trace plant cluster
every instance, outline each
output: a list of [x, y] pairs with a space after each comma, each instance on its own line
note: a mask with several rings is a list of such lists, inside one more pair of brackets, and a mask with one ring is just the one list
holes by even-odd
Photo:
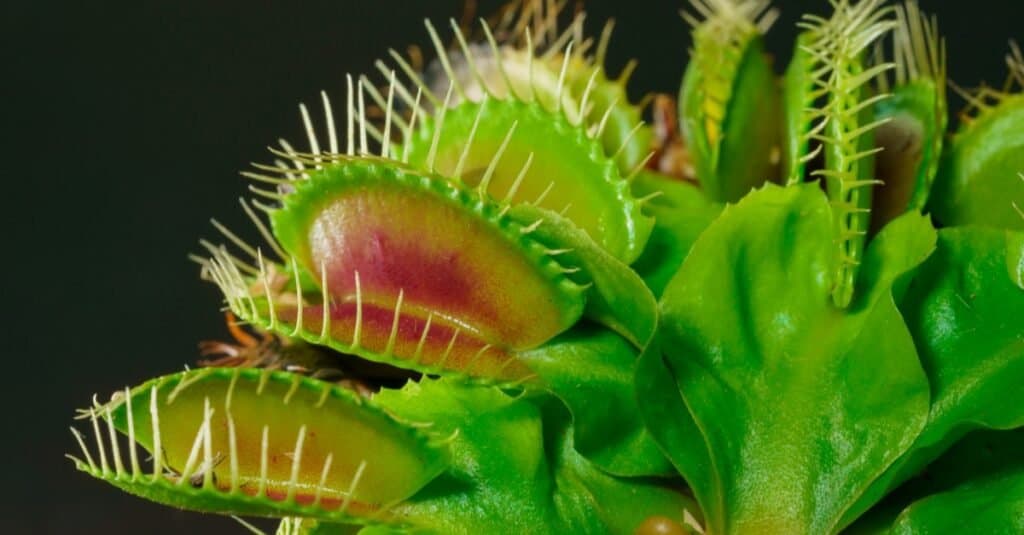
[[72, 430], [82, 449], [76, 468], [133, 494], [174, 507], [213, 513], [281, 518], [281, 534], [578, 533], [1024, 533], [1024, 84], [1024, 58], [1015, 46], [1007, 56], [1010, 79], [1003, 87], [962, 92], [970, 104], [948, 134], [946, 50], [936, 22], [909, 2], [832, 0], [830, 17], [805, 15], [785, 74], [776, 73], [763, 41], [778, 15], [765, 0], [695, 0], [683, 16], [692, 27], [693, 46], [677, 102], [657, 95], [650, 116], [626, 94], [632, 65], [615, 77], [604, 68], [612, 26], [595, 38], [555, 0], [525, 0], [470, 28], [451, 22], [451, 40], [427, 22], [436, 60], [391, 51], [373, 76], [348, 77], [341, 122], [324, 93], [322, 121], [300, 106], [308, 138], [302, 150], [282, 140], [271, 162], [246, 171], [255, 198], [241, 201], [263, 242], [254, 246], [217, 222], [225, 243], [202, 242], [201, 276], [221, 288], [234, 342], [203, 342], [201, 366], [125, 389], [79, 413], [94, 437]]

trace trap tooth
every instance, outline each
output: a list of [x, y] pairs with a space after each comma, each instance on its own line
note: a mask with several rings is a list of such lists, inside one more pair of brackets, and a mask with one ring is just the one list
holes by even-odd
[[[80, 440], [86, 460], [76, 460], [79, 468], [128, 492], [172, 506], [207, 512], [269, 516], [297, 516], [357, 522], [394, 520], [389, 508], [412, 496], [449, 466], [445, 438], [428, 436], [411, 423], [399, 422], [372, 403], [334, 385], [285, 372], [234, 368], [188, 371], [156, 379], [115, 396], [109, 404], [83, 411], [93, 424], [95, 444]], [[150, 453], [151, 461], [141, 458], [135, 444]], [[129, 439], [117, 439], [115, 430]]]
[[[430, 373], [453, 373], [505, 381], [521, 380], [530, 373], [514, 356], [517, 351], [537, 347], [575, 324], [585, 307], [583, 289], [571, 281], [562, 267], [529, 234], [531, 230], [514, 222], [497, 207], [439, 177], [405, 169], [385, 160], [351, 159], [334, 163], [295, 184], [295, 190], [270, 217], [279, 242], [318, 286], [301, 288], [301, 307], [295, 291], [255, 301], [256, 323], [372, 360]], [[254, 309], [236, 301], [237, 314]]]
[[1015, 230], [1024, 230], [1024, 129], [1019, 125], [1024, 124], [1024, 93], [1020, 92], [1024, 85], [1024, 56], [1015, 45], [1008, 61], [1011, 72], [1011, 83], [1016, 85], [1018, 92], [1009, 93], [986, 89], [968, 95], [969, 107], [962, 116], [963, 122], [944, 155], [928, 208], [942, 224], [949, 226], [977, 224]]
[[405, 157], [411, 165], [435, 169], [443, 175], [454, 177], [480, 192], [503, 203], [534, 204], [565, 216], [616, 258], [629, 264], [639, 256], [650, 234], [654, 222], [642, 213], [641, 203], [632, 196], [628, 181], [622, 177], [615, 162], [606, 156], [601, 141], [591, 137], [583, 127], [574, 124], [563, 114], [549, 111], [539, 104], [488, 97], [479, 102], [465, 102], [421, 123], [419, 130], [405, 142]]
[[770, 59], [764, 50], [763, 34], [774, 21], [776, 14], [764, 0], [746, 0], [734, 2], [717, 2], [706, 0], [693, 0], [696, 12], [708, 14], [703, 21], [686, 16], [693, 28], [694, 47], [692, 57], [684, 76], [679, 99], [681, 124], [686, 145], [693, 161], [698, 180], [707, 197], [718, 202], [735, 202], [758, 186], [777, 177], [780, 145], [781, 100]]
[[879, 127], [875, 136], [876, 145], [884, 149], [876, 157], [876, 177], [881, 183], [874, 187], [871, 220], [871, 233], [877, 233], [888, 222], [908, 211], [922, 210], [926, 203], [939, 163], [947, 124], [946, 61], [937, 25], [919, 10], [915, 1], [910, 0], [897, 9], [898, 25], [894, 34], [895, 86], [890, 90], [886, 77], [880, 77], [880, 93], [892, 93], [892, 97], [880, 101], [875, 109], [875, 119], [891, 119]]

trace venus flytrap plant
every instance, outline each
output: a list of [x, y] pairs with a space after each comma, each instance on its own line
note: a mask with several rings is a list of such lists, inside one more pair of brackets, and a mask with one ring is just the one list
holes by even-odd
[[[300, 105], [307, 143], [271, 148], [275, 161], [244, 172], [257, 199], [241, 203], [264, 242], [255, 246], [215, 221], [226, 243], [202, 242], [201, 275], [221, 288], [237, 345], [204, 343], [205, 368], [155, 379], [81, 412], [90, 436], [71, 430], [82, 451], [75, 466], [131, 493], [165, 504], [205, 512], [282, 518], [279, 534], [584, 533], [922, 533], [949, 528], [969, 512], [985, 528], [1013, 530], [1024, 499], [1014, 441], [1024, 423], [1019, 388], [1024, 373], [1024, 240], [1017, 219], [976, 211], [1022, 170], [1013, 88], [971, 96], [974, 116], [946, 146], [945, 50], [936, 25], [911, 3], [833, 0], [830, 17], [807, 16], [784, 78], [776, 78], [762, 41], [776, 14], [765, 1], [694, 0], [694, 47], [680, 93], [680, 121], [698, 185], [648, 169], [653, 137], [624, 91], [631, 67], [615, 81], [604, 70], [612, 25], [596, 39], [585, 35], [583, 12], [563, 26], [564, 1], [525, 0], [474, 31], [452, 22], [453, 38], [426, 23], [437, 60], [427, 65], [395, 52], [376, 64], [384, 83], [350, 76], [339, 122], [325, 92], [322, 120]], [[975, 453], [979, 435], [1002, 451], [984, 466], [957, 461]], [[1014, 83], [1024, 82], [1024, 63], [1015, 47], [1008, 58]], [[914, 477], [924, 469], [944, 484], [931, 486]], [[923, 209], [947, 226], [937, 231]]]
[[[559, 123], [559, 118], [540, 108], [530, 107], [513, 100], [495, 101], [498, 117], [492, 112], [486, 123], [495, 124], [504, 139], [489, 160], [477, 165], [486, 168], [478, 184], [472, 185], [455, 174], [448, 179], [449, 196], [472, 197], [484, 213], [498, 214], [506, 223], [519, 229], [519, 234], [512, 233], [515, 240], [528, 245], [534, 241], [541, 246], [539, 256], [548, 255], [555, 268], [550, 272], [571, 287], [575, 283], [576, 295], [581, 288], [586, 302], [583, 312], [586, 317], [611, 329], [633, 344], [613, 343], [609, 338], [594, 350], [588, 340], [596, 335], [567, 334], [572, 344], [564, 344], [566, 337], [553, 341], [555, 345], [532, 349], [529, 345], [517, 347], [506, 358], [498, 374], [481, 373], [480, 365], [503, 346], [493, 341], [485, 353], [472, 356], [472, 369], [439, 370], [437, 366], [417, 369], [429, 373], [459, 372], [485, 379], [506, 381], [514, 379], [528, 381], [532, 378], [549, 387], [568, 404], [576, 418], [591, 419], [593, 415], [610, 416], [607, 411], [598, 410], [587, 398], [596, 395], [604, 396], [615, 409], [614, 413], [623, 415], [619, 420], [622, 439], [631, 441], [629, 447], [607, 448], [608, 438], [600, 438], [604, 426], [581, 423], [575, 427], [582, 449], [589, 452], [592, 446], [612, 453], [593, 460], [612, 472], [622, 475], [645, 475], [664, 472], [667, 466], [645, 434], [636, 417], [630, 374], [636, 354], [653, 336], [656, 325], [656, 303], [640, 278], [568, 219], [573, 213], [566, 213], [566, 219], [534, 202], [518, 200], [506, 192], [536, 187], [521, 185], [538, 177], [554, 177], [543, 190], [553, 196], [566, 189], [580, 188], [578, 182], [586, 183], [588, 175], [572, 168], [548, 174], [530, 175], [523, 170], [532, 169], [556, 168], [559, 164], [550, 152], [522, 155], [523, 165], [508, 164], [509, 154], [521, 153], [527, 140], [503, 133], [501, 114], [521, 117], [512, 124], [523, 124], [525, 128], [547, 132], [546, 140], [563, 149], [562, 158], [572, 159], [575, 153], [579, 162], [594, 162], [591, 166], [583, 165], [582, 169], [595, 169], [603, 178], [595, 184], [594, 189], [603, 187], [623, 199], [617, 204], [634, 208], [635, 218], [647, 219], [639, 213], [639, 204], [631, 200], [627, 183], [617, 176], [616, 165], [601, 156], [601, 147], [584, 131], [566, 123]], [[487, 138], [479, 135], [483, 121], [479, 119], [487, 109], [468, 101], [458, 106], [470, 106], [475, 118], [472, 123], [453, 121], [444, 110], [439, 112], [438, 124], [444, 123], [445, 136], [439, 129], [427, 129], [432, 134], [420, 136], [437, 154], [442, 151], [436, 147], [453, 145], [459, 148], [459, 163], [453, 164], [456, 168], [466, 167], [466, 162], [475, 162], [486, 145]], [[446, 320], [441, 319], [420, 329], [415, 349], [391, 345], [392, 354], [399, 357], [392, 364], [408, 367], [402, 355], [413, 354], [412, 362], [419, 365], [439, 359], [447, 365], [458, 361], [458, 344], [466, 344], [473, 331], [452, 338], [442, 337], [441, 342], [448, 343], [439, 357], [423, 357], [431, 352], [423, 346], [426, 330]], [[295, 224], [287, 209], [276, 213], [272, 218], [284, 250], [294, 250], [304, 242], [306, 224]], [[605, 232], [602, 242], [614, 245], [635, 240], [613, 222], [622, 220], [598, 212], [599, 225], [590, 232]], [[332, 197], [321, 188], [306, 195], [301, 184], [289, 199], [294, 200], [293, 207], [304, 205], [302, 198], [321, 199]], [[592, 383], [596, 390], [578, 387], [580, 374], [590, 374], [598, 370], [605, 375]], [[500, 203], [492, 202], [489, 188], [480, 185], [498, 183], [497, 192], [506, 191]], [[403, 144], [412, 164], [416, 164], [415, 141]], [[330, 154], [301, 156], [306, 163], [330, 160]], [[564, 353], [572, 354], [571, 360], [555, 363], [549, 356]], [[534, 321], [538, 320], [536, 305], [521, 307]], [[592, 210], [577, 210], [583, 218], [591, 217], [596, 203], [583, 204]], [[345, 236], [336, 228], [333, 232], [310, 230], [309, 234]], [[348, 169], [353, 163], [338, 161], [329, 169]], [[536, 122], [538, 117], [545, 117], [557, 127], [547, 131], [548, 125]], [[308, 183], [325, 183], [325, 178], [313, 174]], [[435, 307], [436, 318], [454, 315], [449, 311], [440, 311]], [[521, 283], [507, 286], [521, 293], [525, 288]], [[427, 287], [451, 289], [451, 282]], [[359, 349], [342, 344], [338, 349], [351, 352]], [[400, 270], [387, 267], [388, 275], [394, 278]], [[477, 283], [495, 274], [479, 273]], [[470, 256], [498, 259], [493, 253]], [[517, 370], [520, 375], [504, 377], [500, 374]], [[444, 234], [459, 235], [459, 229], [450, 228]], [[508, 299], [491, 297], [490, 302], [504, 302]], [[579, 318], [578, 310], [570, 319], [570, 324]], [[509, 281], [510, 277], [502, 276], [493, 279]], [[422, 267], [423, 261], [412, 264], [418, 269]], [[351, 239], [347, 246], [359, 248]], [[394, 257], [396, 259], [412, 257], [408, 254]], [[339, 339], [348, 336], [345, 327]], [[452, 258], [454, 254], [440, 254], [444, 258]], [[559, 267], [563, 262], [573, 268]], [[470, 316], [488, 316], [477, 312]], [[499, 261], [503, 265], [512, 265], [507, 261]], [[235, 312], [244, 316], [245, 309]], [[533, 340], [534, 346], [544, 340]], [[547, 339], [558, 332], [552, 330]], [[509, 184], [513, 172], [516, 178]], [[359, 224], [369, 224], [365, 218]], [[349, 274], [345, 280], [355, 280]], [[389, 324], [394, 328], [399, 320]]]
[[[465, 183], [505, 203], [529, 203], [563, 214], [617, 257], [629, 263], [641, 254], [653, 222], [641, 213], [642, 200], [633, 199], [628, 182], [646, 162], [634, 154], [650, 152], [649, 142], [638, 145], [635, 135], [645, 128], [637, 110], [625, 100], [624, 83], [610, 83], [603, 75], [602, 58], [592, 59], [573, 47], [573, 41], [559, 48], [583, 23], [580, 17], [548, 47], [535, 46], [526, 27], [525, 50], [497, 45], [490, 30], [483, 24], [491, 48], [475, 54], [461, 31], [452, 23], [459, 48], [449, 53], [432, 25], [428, 25], [449, 85], [444, 97], [418, 76], [410, 76], [420, 95], [433, 104], [431, 113], [416, 107], [414, 114], [419, 118], [417, 131], [403, 131], [402, 140], [395, 142], [395, 152], [414, 166], [425, 167]], [[625, 119], [632, 117], [628, 131], [620, 131]], [[549, 139], [549, 144], [534, 144], [537, 138]], [[400, 82], [399, 93], [412, 94]], [[623, 172], [616, 164], [616, 160], [627, 166]], [[396, 53], [395, 60], [407, 66]], [[553, 83], [542, 82], [553, 75]]]
[[[836, 314], [821, 298], [841, 287], [850, 271], [839, 270], [831, 281], [824, 266], [836, 261], [819, 249], [847, 239], [841, 225], [833, 235], [807, 220], [813, 213], [819, 223], [847, 212], [841, 205], [825, 211], [817, 192], [790, 193], [770, 187], [752, 194], [717, 218], [698, 240], [662, 297], [661, 345], [648, 348], [637, 370], [642, 412], [655, 437], [694, 490], [712, 532], [832, 532], [842, 528], [893, 483], [914, 474], [960, 436], [941, 438], [950, 424], [927, 423], [927, 376], [934, 388], [958, 374], [944, 371], [955, 364], [943, 359], [922, 369], [915, 347], [926, 343], [904, 327], [895, 304], [902, 301], [904, 281], [931, 252], [935, 234], [920, 216], [906, 215], [894, 221], [874, 239], [859, 273], [848, 312]], [[799, 82], [802, 70], [830, 83], [843, 79], [829, 62], [841, 43], [802, 47], [787, 74], [788, 127], [791, 131], [790, 181], [795, 189], [819, 151], [832, 147], [840, 158], [856, 163], [872, 155], [827, 135], [834, 120], [853, 120], [888, 101], [886, 94], [865, 97], [861, 103], [827, 102], [824, 109], [797, 113], [801, 102], [819, 102], [836, 88]], [[837, 2], [834, 19], [811, 19], [804, 43], [849, 38], [858, 52], [891, 25], [874, 2], [852, 6]], [[993, 350], [976, 355], [971, 362], [999, 369], [979, 384], [949, 386], [946, 392], [984, 396], [987, 388], [1009, 394], [997, 377], [1020, 381], [1021, 373], [996, 363], [1022, 361], [1020, 321], [997, 321], [995, 309], [987, 325], [1005, 325], [1009, 331], [992, 336]], [[932, 28], [908, 4], [897, 35], [914, 55], [896, 62], [900, 79], [924, 56], [936, 68], [916, 70], [938, 76], [943, 70]], [[1002, 294], [1020, 295], [1017, 237], [1007, 249], [989, 248], [994, 264], [1011, 268], [982, 271], [992, 277], [982, 284]], [[922, 157], [908, 176], [926, 192], [935, 164]], [[800, 281], [818, 288], [806, 304], [819, 310], [800, 309], [797, 287]], [[933, 96], [921, 119], [935, 123], [943, 96]], [[888, 416], [871, 424], [871, 398], [877, 395]], [[828, 367], [840, 366], [844, 380], [820, 380], [832, 372], [814, 367], [817, 360]], [[815, 263], [806, 257], [781, 259], [775, 272], [773, 255], [804, 254], [822, 254]], [[885, 126], [885, 116], [866, 119], [861, 134]], [[879, 297], [864, 285], [887, 280], [893, 286]], [[800, 383], [804, 378], [823, 388], [824, 398], [808, 399], [816, 387]], [[932, 400], [931, 418], [941, 419], [943, 402]], [[811, 459], [831, 459], [823, 463], [796, 461], [805, 446]], [[809, 472], [809, 467], [845, 470], [843, 475]], [[816, 265], [821, 272], [800, 276], [794, 269]], [[894, 66], [881, 61], [872, 71], [878, 75]], [[861, 21], [863, 33], [857, 33], [845, 18]], [[914, 438], [935, 445], [930, 449], [912, 443]], [[786, 227], [765, 232], [773, 220]], [[764, 246], [764, 236], [776, 236], [779, 241]], [[937, 307], [924, 317], [943, 318]], [[771, 468], [774, 462], [804, 469]], [[885, 353], [885, 363], [867, 364]], [[901, 210], [920, 208], [920, 199]], [[840, 104], [852, 110], [837, 116]], [[870, 77], [859, 76], [858, 84], [870, 83]], [[830, 337], [844, 342], [829, 348]], [[801, 336], [811, 336], [813, 343], [799, 342]], [[729, 270], [731, 278], [711, 275]], [[774, 297], [767, 288], [786, 292]], [[828, 490], [835, 483], [852, 486]], [[943, 353], [965, 355], [966, 349]], [[818, 321], [824, 330], [813, 335]], [[894, 469], [878, 470], [896, 461]], [[801, 414], [790, 420], [788, 410]]]

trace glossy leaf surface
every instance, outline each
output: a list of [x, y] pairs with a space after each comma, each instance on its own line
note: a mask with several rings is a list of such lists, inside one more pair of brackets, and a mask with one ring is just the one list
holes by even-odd
[[639, 351], [618, 335], [594, 325], [582, 324], [539, 349], [522, 354], [523, 362], [538, 374], [543, 385], [565, 403], [572, 417], [573, 442], [578, 453], [606, 471], [622, 476], [671, 475], [672, 469], [648, 433], [639, 413], [633, 378]]
[[725, 205], [709, 201], [696, 186], [650, 172], [642, 172], [632, 181], [635, 194], [641, 197], [660, 194], [645, 205], [647, 212], [655, 217], [655, 226], [643, 255], [632, 265], [633, 269], [639, 274], [655, 296], [659, 297], [684, 260], [693, 244], [699, 236], [721, 212]]
[[1024, 529], [1024, 452], [1024, 428], [1011, 431], [984, 431], [971, 433], [915, 478], [899, 488], [844, 533], [850, 535], [889, 534], [974, 533], [1015, 534]]
[[931, 385], [931, 407], [928, 422], [910, 451], [882, 476], [846, 516], [853, 519], [886, 492], [918, 472], [969, 431], [976, 428], [1010, 429], [1024, 425], [1024, 336], [1020, 313], [1024, 308], [1024, 234], [976, 227], [940, 230], [937, 251], [921, 268], [900, 305], [916, 344]]
[[[879, 473], [912, 443], [927, 416], [928, 386], [911, 338], [891, 297], [892, 283], [931, 254], [935, 233], [923, 217], [910, 215], [893, 225], [872, 244], [863, 267], [863, 296], [846, 312], [831, 306], [829, 296], [835, 281], [830, 274], [834, 254], [829, 203], [814, 185], [785, 188], [770, 187], [757, 191], [723, 213], [698, 240], [662, 298], [662, 349], [694, 422], [704, 435], [713, 477], [702, 483], [714, 485], [697, 493], [723, 504], [708, 514], [708, 528], [717, 533], [833, 531], [843, 512]], [[689, 415], [680, 415], [678, 425], [689, 426]]]
[[935, 186], [930, 209], [941, 223], [950, 226], [977, 224], [1024, 231], [1024, 217], [1019, 210], [1024, 210], [1024, 180], [1020, 177], [1024, 169], [1024, 129], [1020, 126], [1024, 121], [1024, 95], [1008, 96], [996, 106], [967, 122], [954, 137], [945, 155]]
[[607, 475], [575, 452], [572, 441], [571, 416], [556, 399], [512, 397], [493, 387], [471, 387], [446, 380], [410, 384], [401, 391], [385, 391], [378, 395], [378, 401], [403, 418], [435, 422], [435, 431], [451, 434], [452, 468], [447, 476], [435, 480], [399, 509], [411, 523], [444, 533], [496, 533], [503, 532], [556, 533], [629, 533], [648, 516], [658, 514], [682, 521], [683, 509], [694, 507], [682, 494], [651, 481], [622, 479]]

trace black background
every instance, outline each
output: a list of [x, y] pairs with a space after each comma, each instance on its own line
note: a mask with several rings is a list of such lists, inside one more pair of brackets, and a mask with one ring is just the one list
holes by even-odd
[[[265, 147], [281, 136], [301, 140], [298, 101], [316, 104], [321, 88], [340, 98], [345, 72], [366, 73], [388, 48], [427, 43], [422, 18], [442, 19], [461, 12], [461, 1], [346, 0], [294, 2], [262, 0], [181, 0], [114, 2], [6, 2], [0, 5], [0, 124], [3, 132], [0, 192], [4, 222], [2, 295], [4, 380], [3, 491], [0, 529], [7, 533], [245, 533], [233, 520], [175, 511], [138, 500], [75, 471], [62, 454], [78, 450], [68, 430], [74, 408], [84, 406], [95, 391], [103, 395], [195, 361], [197, 340], [225, 337], [216, 289], [197, 280], [197, 270], [184, 256], [198, 250], [198, 237], [216, 237], [207, 220], [212, 215], [236, 228], [248, 228], [235, 201], [246, 185], [236, 173], [251, 161], [267, 161]], [[609, 15], [619, 19], [611, 53], [613, 73], [632, 55], [641, 61], [632, 88], [636, 93], [676, 90], [690, 44], [684, 22], [676, 15], [682, 0], [638, 0], [607, 2], [587, 1], [591, 35]], [[922, 0], [922, 8], [938, 14], [950, 47], [951, 77], [965, 86], [1002, 82], [1008, 38], [1024, 39], [1024, 9], [1019, 1], [976, 0], [969, 2]], [[804, 11], [825, 12], [826, 1], [776, 1], [784, 14], [768, 39], [781, 67], [788, 58], [796, 18]], [[483, 1], [486, 12], [500, 3]]]

